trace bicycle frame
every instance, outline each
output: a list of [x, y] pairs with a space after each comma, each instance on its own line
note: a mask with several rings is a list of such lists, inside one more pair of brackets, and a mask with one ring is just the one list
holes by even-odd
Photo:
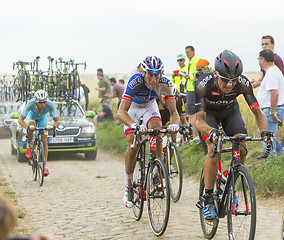
[[[142, 197], [144, 201], [146, 199], [146, 195], [147, 177], [145, 176], [148, 176], [150, 170], [153, 171], [154, 160], [157, 156], [156, 155], [156, 141], [155, 136], [150, 136], [146, 138], [140, 143], [140, 146], [138, 152], [138, 158], [143, 162], [143, 166], [145, 166], [141, 169], [143, 178], [144, 178], [142, 181]], [[146, 166], [145, 160], [146, 147], [146, 143], [149, 142], [150, 140], [150, 155], [147, 167]], [[143, 152], [140, 151], [144, 150], [143, 151]], [[143, 154], [142, 155], [142, 156], [139, 155]], [[141, 135], [140, 138], [141, 140]]]
[[[239, 166], [243, 166], [240, 161], [240, 148], [241, 142], [246, 141], [263, 141], [263, 138], [259, 137], [248, 137], [245, 135], [240, 135], [233, 137], [224, 137], [224, 141], [232, 141], [232, 149], [225, 149], [221, 152], [232, 152], [232, 159], [228, 174], [225, 184], [223, 192], [220, 187], [222, 174], [221, 165], [221, 160], [218, 161], [218, 171], [216, 184], [217, 190], [214, 195], [218, 204], [218, 216], [221, 218], [226, 215], [226, 208], [228, 200], [228, 196], [229, 188], [232, 184], [232, 188], [235, 189], [235, 174], [236, 170]], [[246, 206], [248, 202], [245, 188], [243, 189]], [[218, 151], [218, 146], [215, 145], [215, 147], [211, 156], [216, 154]], [[219, 136], [218, 142], [219, 148], [220, 146], [221, 136]], [[235, 203], [233, 206], [233, 213], [236, 214], [235, 207]], [[271, 147], [268, 147], [266, 153], [269, 154]], [[235, 196], [233, 193], [232, 196], [233, 202], [235, 202]], [[251, 214], [250, 213], [247, 207], [247, 215]]]

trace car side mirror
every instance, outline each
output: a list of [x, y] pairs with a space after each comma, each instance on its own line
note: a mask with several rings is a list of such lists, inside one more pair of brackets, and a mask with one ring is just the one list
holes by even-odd
[[87, 111], [86, 117], [94, 117], [96, 115], [94, 111]]
[[14, 119], [18, 119], [19, 117], [19, 113], [18, 112], [14, 112], [10, 114], [10, 118]]

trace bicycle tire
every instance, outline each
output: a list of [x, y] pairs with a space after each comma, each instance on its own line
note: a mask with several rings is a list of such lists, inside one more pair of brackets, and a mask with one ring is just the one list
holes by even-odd
[[45, 159], [43, 145], [42, 141], [40, 144], [40, 147], [38, 149], [38, 167], [37, 165], [38, 173], [38, 177], [39, 185], [42, 186], [44, 181], [44, 173]]
[[[203, 213], [203, 209], [200, 209], [199, 211], [201, 227], [205, 238], [210, 239], [212, 239], [215, 235], [218, 228], [219, 220], [217, 217], [213, 222], [206, 221], [204, 218]], [[203, 196], [205, 193], [204, 174], [203, 169], [201, 173], [201, 174], [199, 190], [199, 199], [201, 200]], [[218, 209], [217, 206], [216, 202], [214, 199], [214, 204], [216, 209]], [[199, 203], [203, 206], [204, 206], [203, 201], [202, 201]]]
[[[180, 198], [182, 191], [183, 178], [182, 163], [181, 157], [179, 149], [175, 143], [171, 142], [169, 146], [170, 147], [169, 151], [167, 148], [166, 152], [165, 156], [164, 154], [166, 166], [168, 170], [168, 172], [170, 183], [170, 191], [173, 202], [177, 202]], [[170, 152], [170, 159], [168, 156]], [[173, 153], [171, 155], [170, 151], [171, 152]]]
[[[153, 161], [153, 166], [150, 166], [150, 171], [148, 171], [147, 182], [147, 199], [148, 211], [149, 219], [152, 230], [156, 236], [161, 236], [165, 231], [167, 227], [170, 211], [170, 193], [169, 184], [170, 186], [169, 180], [168, 173], [164, 163], [164, 160], [160, 158], [155, 158]], [[153, 170], [156, 165], [158, 169], [157, 175], [153, 177]], [[158, 178], [158, 182], [153, 180]], [[159, 215], [164, 214], [161, 216]]]
[[134, 193], [133, 204], [132, 208], [135, 220], [139, 221], [141, 217], [143, 212], [144, 202], [144, 191], [143, 186], [145, 170], [145, 158], [144, 161], [140, 158], [144, 158], [143, 154], [144, 150], [143, 151], [144, 148], [142, 144], [137, 155], [136, 165], [133, 174], [133, 189]]
[[[228, 233], [229, 239], [236, 239], [234, 240], [242, 239], [246, 239], [253, 240], [255, 235], [256, 223], [256, 202], [254, 186], [252, 178], [247, 168], [242, 165], [237, 167], [235, 174], [235, 189], [233, 189], [232, 180], [229, 188], [227, 210], [227, 221]], [[238, 208], [234, 211], [233, 200], [236, 193], [238, 204]], [[248, 225], [248, 227], [245, 226]]]
[[282, 223], [281, 232], [282, 230], [281, 234], [282, 234], [281, 238], [284, 240], [284, 212], [283, 210], [282, 217]]

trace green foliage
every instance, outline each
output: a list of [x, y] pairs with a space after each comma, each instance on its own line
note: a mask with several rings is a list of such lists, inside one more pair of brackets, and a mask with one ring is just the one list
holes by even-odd
[[260, 166], [256, 168], [252, 167], [251, 166], [250, 171], [253, 177], [254, 183], [258, 193], [260, 193], [264, 195], [264, 196], [284, 194], [284, 156], [280, 154], [280, 156], [269, 157], [267, 160], [263, 162]]
[[122, 124], [118, 125], [116, 121], [112, 122], [108, 121], [100, 123], [97, 127], [97, 136], [98, 148], [102, 148], [107, 150], [111, 150], [117, 153], [121, 153], [124, 154], [127, 149], [127, 143], [124, 135], [123, 130]]

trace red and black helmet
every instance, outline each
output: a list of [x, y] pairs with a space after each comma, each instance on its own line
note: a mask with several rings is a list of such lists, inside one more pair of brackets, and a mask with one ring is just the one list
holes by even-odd
[[215, 62], [215, 69], [220, 75], [229, 79], [231, 79], [239, 77], [242, 73], [243, 69], [243, 65], [240, 59], [237, 55], [232, 52], [228, 50], [225, 50], [222, 52], [216, 57]]

